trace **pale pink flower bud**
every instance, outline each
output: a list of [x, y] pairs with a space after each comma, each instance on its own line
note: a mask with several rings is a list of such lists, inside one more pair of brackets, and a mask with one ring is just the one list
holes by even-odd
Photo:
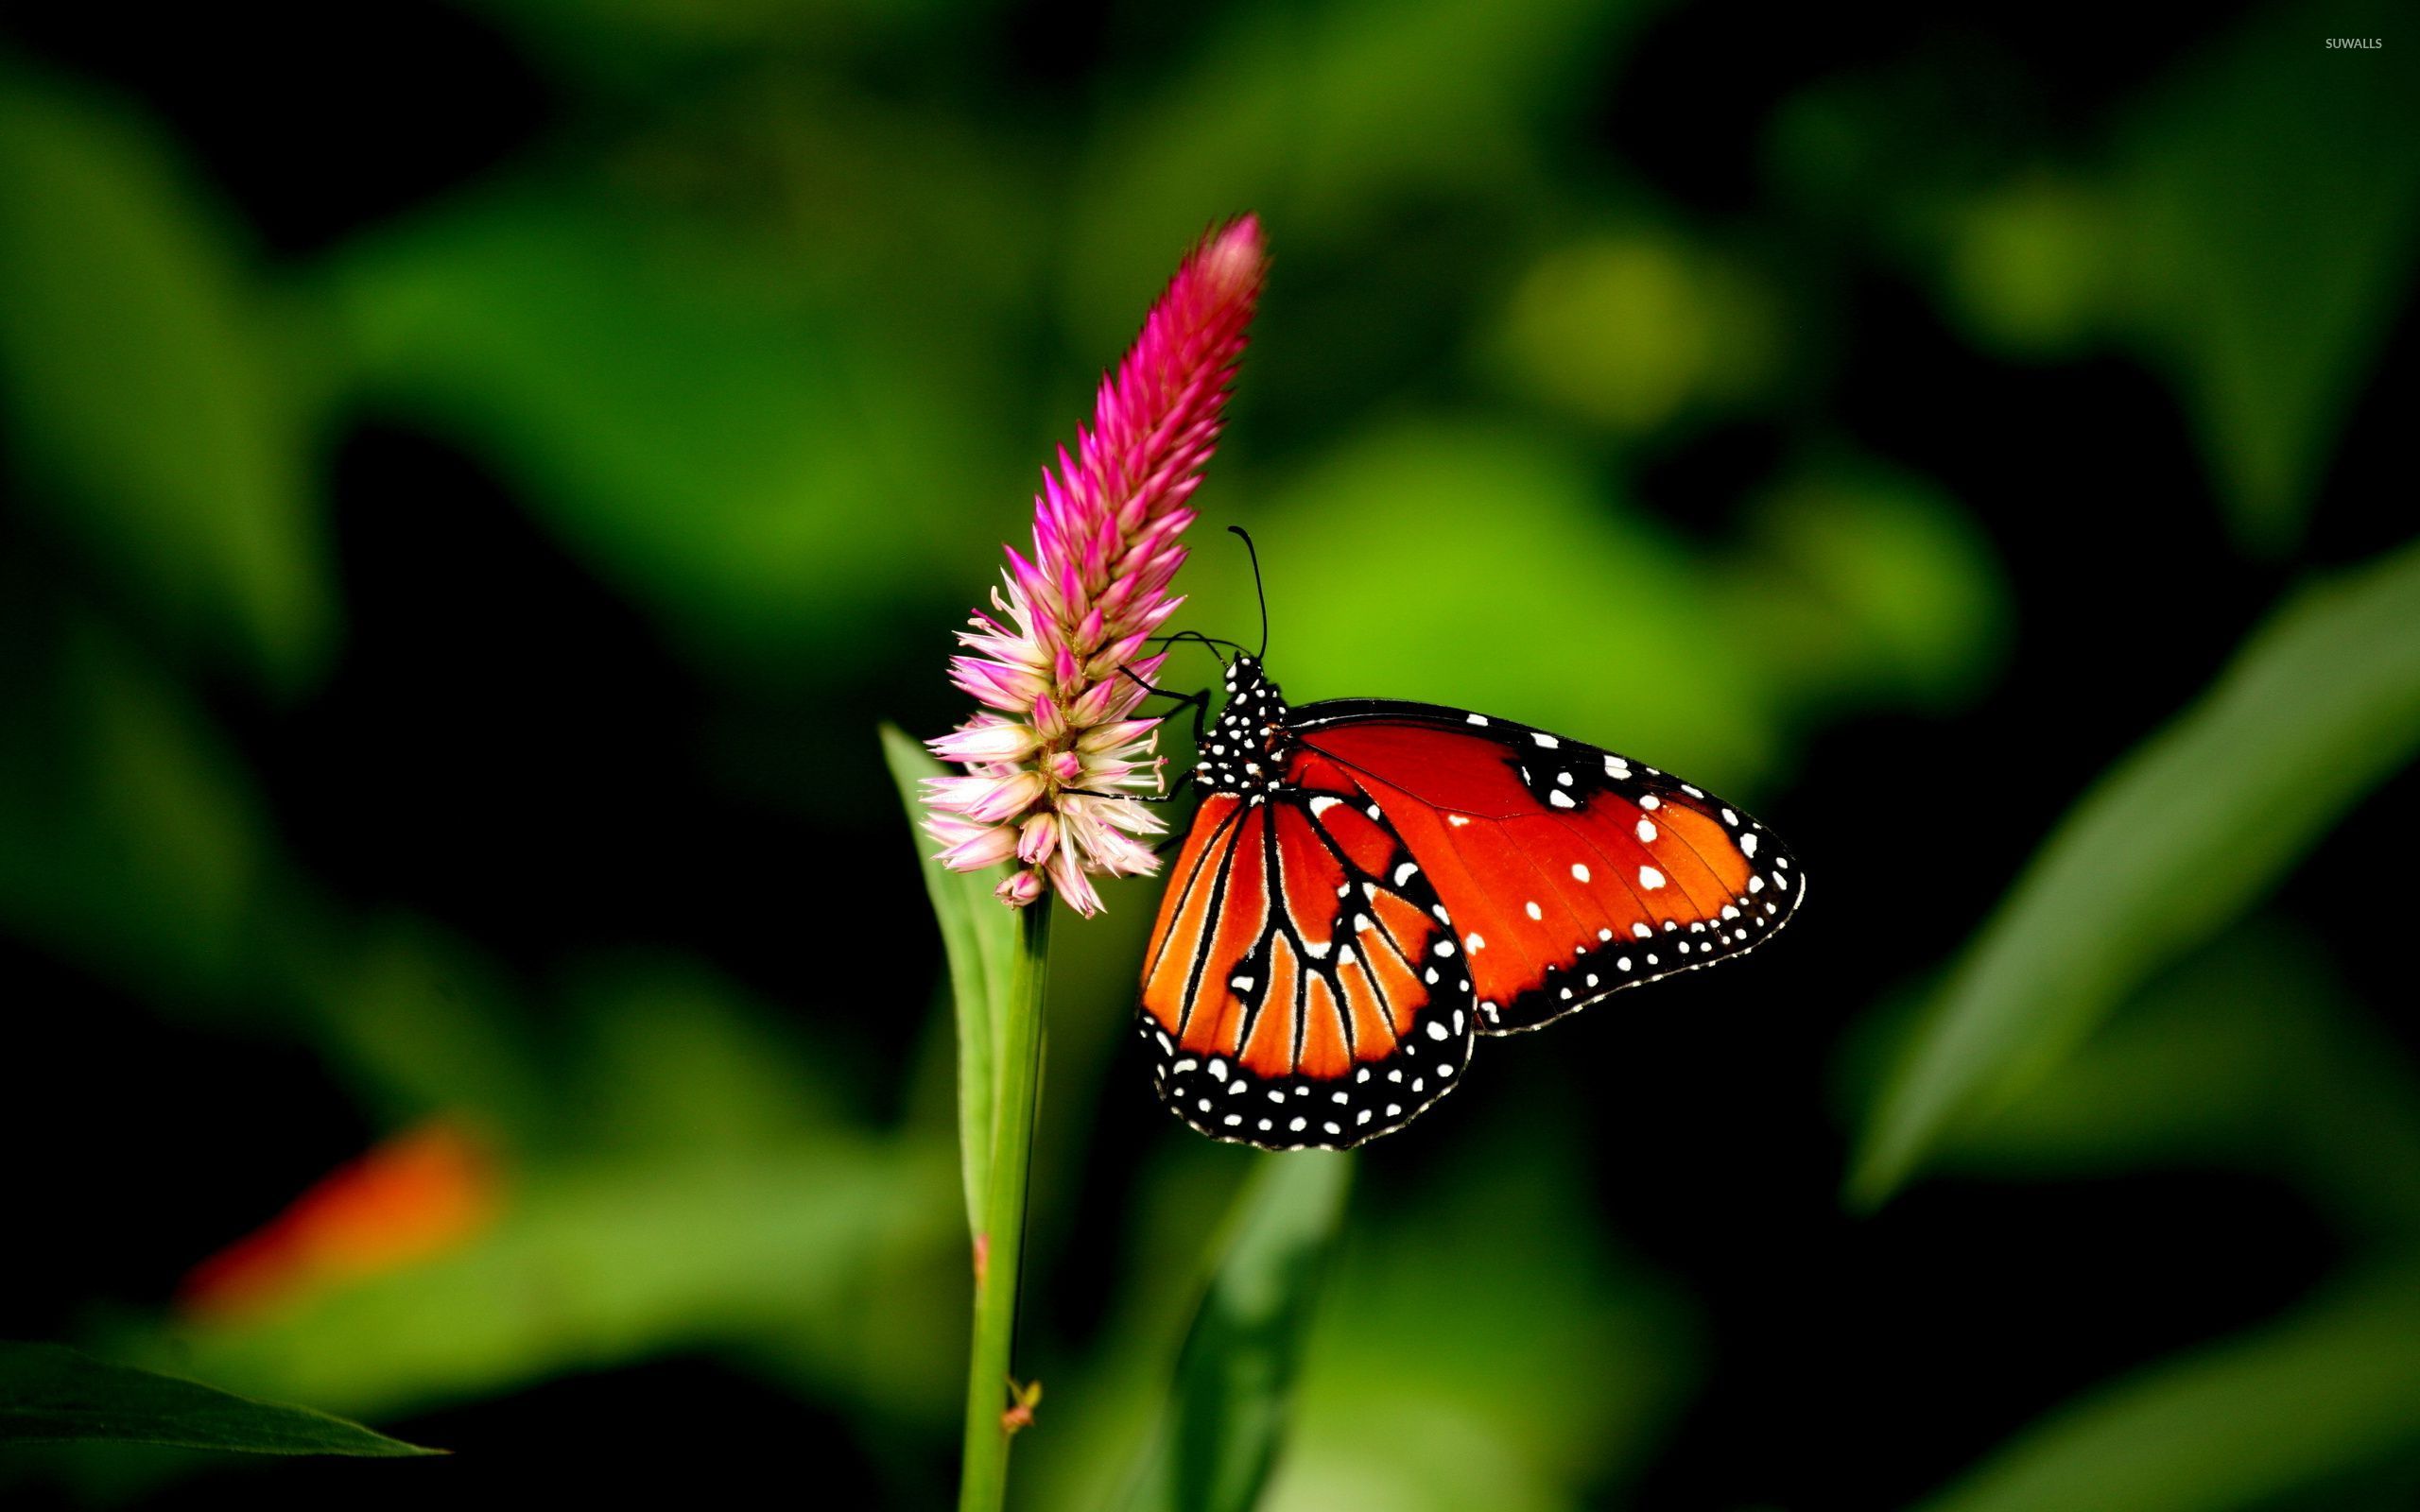
[[1033, 754], [1040, 743], [1036, 729], [1014, 721], [978, 717], [958, 731], [928, 742], [929, 747], [942, 759], [972, 765], [1019, 762]]
[[942, 850], [939, 857], [944, 864], [957, 870], [978, 870], [1006, 861], [1018, 853], [1018, 831], [1010, 825], [987, 826], [977, 833]]
[[1042, 773], [1022, 769], [1001, 778], [977, 777], [961, 780], [966, 784], [954, 795], [959, 801], [959, 811], [970, 818], [994, 824], [1019, 816], [1044, 796], [1047, 785]]
[[1088, 730], [1077, 740], [1077, 750], [1088, 755], [1129, 746], [1138, 741], [1155, 728], [1159, 721], [1150, 719], [1115, 720]]
[[1098, 911], [1100, 903], [1098, 892], [1087, 874], [1090, 865], [1089, 858], [1074, 847], [1063, 845], [1047, 866], [1046, 874], [1071, 907], [1087, 916]]
[[1048, 861], [1058, 842], [1060, 824], [1057, 816], [1047, 814], [1037, 814], [1026, 819], [1014, 847], [1014, 852], [1020, 861], [1030, 867], [1038, 867]]

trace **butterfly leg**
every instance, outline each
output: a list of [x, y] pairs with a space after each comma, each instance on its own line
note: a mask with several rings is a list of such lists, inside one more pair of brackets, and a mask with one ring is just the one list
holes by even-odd
[[[1204, 736], [1211, 693], [1206, 688], [1190, 694], [1179, 694], [1154, 687], [1122, 665], [1117, 671], [1144, 689], [1149, 696], [1174, 699], [1177, 708], [1191, 707], [1194, 714], [1193, 723], [1194, 745], [1199, 748]], [[1164, 718], [1174, 717], [1176, 711], [1173, 707]]]
[[[1149, 696], [1174, 699], [1179, 709], [1189, 705], [1194, 713], [1193, 740], [1197, 748], [1202, 745], [1210, 696], [1207, 689], [1183, 695], [1156, 688], [1122, 665], [1118, 672], [1144, 689]], [[1062, 790], [1068, 794], [1151, 804], [1178, 802], [1197, 776], [1195, 769], [1187, 768], [1178, 778], [1173, 785], [1157, 795], [1106, 792], [1071, 788]], [[1164, 718], [1175, 716], [1173, 708]]]
[[1108, 799], [1148, 804], [1172, 803], [1180, 799], [1184, 790], [1195, 779], [1195, 772], [1188, 770], [1179, 775], [1174, 785], [1167, 792], [1155, 795], [1150, 794], [1120, 793], [1071, 788], [1062, 789], [1063, 794]]

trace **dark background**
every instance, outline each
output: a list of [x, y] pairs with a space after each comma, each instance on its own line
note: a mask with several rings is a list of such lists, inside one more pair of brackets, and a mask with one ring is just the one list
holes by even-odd
[[[2416, 791], [2395, 780], [2297, 863], [2275, 897], [2161, 973], [2084, 1049], [2153, 1068], [2116, 1102], [2019, 1100], [1874, 1215], [1841, 1201], [1850, 1143], [1908, 1017], [2080, 794], [2207, 687], [2283, 596], [2410, 538], [2420, 94], [2389, 10], [2334, 7], [1878, 9], [1849, 15], [1720, 5], [782, 6], [489, 0], [287, 12], [18, 6], [0, 24], [0, 975], [11, 1195], [0, 1334], [73, 1340], [455, 1449], [444, 1463], [235, 1465], [169, 1452], [9, 1453], [0, 1469], [29, 1498], [185, 1505], [235, 1491], [265, 1505], [789, 1485], [810, 1504], [932, 1506], [951, 1495], [965, 1310], [940, 949], [874, 725], [937, 734], [965, 713], [942, 664], [1049, 456], [1193, 235], [1257, 209], [1275, 258], [1178, 623], [1249, 639], [1251, 581], [1214, 526], [1248, 523], [1267, 566], [1273, 668], [1292, 698], [1392, 695], [1491, 709], [1636, 754], [1755, 805], [1818, 877], [1806, 919], [1773, 950], [1484, 1052], [1471, 1090], [1366, 1154], [1270, 1507], [1992, 1505], [1976, 1478], [2045, 1418], [2263, 1327], [2420, 1228], [2420, 1101], [2401, 925]], [[1017, 1457], [1022, 1505], [1091, 1505], [1132, 1457], [1233, 1188], [1260, 1157], [1195, 1140], [1156, 1109], [1123, 1032], [1151, 884], [1059, 929], [1024, 1359], [1050, 1392]], [[490, 1152], [488, 1222], [233, 1315], [174, 1303], [181, 1278], [348, 1160], [433, 1120]], [[2258, 1505], [2401, 1506], [2420, 1491], [2420, 1388], [2330, 1381], [2382, 1428]]]

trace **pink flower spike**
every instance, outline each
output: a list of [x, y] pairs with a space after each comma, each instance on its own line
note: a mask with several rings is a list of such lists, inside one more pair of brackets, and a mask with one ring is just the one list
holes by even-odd
[[1102, 906], [1090, 876], [1150, 874], [1158, 859], [1132, 836], [1165, 833], [1160, 819], [1135, 800], [1161, 791], [1155, 720], [1134, 713], [1164, 657], [1137, 657], [1182, 600], [1167, 591], [1186, 552], [1180, 537], [1196, 516], [1188, 502], [1212, 454], [1266, 266], [1259, 222], [1248, 215], [1212, 232], [1185, 258], [1114, 374], [1103, 375], [1091, 425], [1078, 427], [1073, 448], [1061, 446], [1035, 499], [1031, 556], [1007, 546], [1003, 584], [958, 638], [968, 653], [951, 659], [951, 681], [991, 712], [927, 745], [969, 774], [927, 782], [928, 832], [945, 847], [939, 859], [955, 869], [975, 870], [1015, 855], [1022, 864], [995, 892], [1011, 907], [1026, 907], [1055, 889], [1081, 915]]

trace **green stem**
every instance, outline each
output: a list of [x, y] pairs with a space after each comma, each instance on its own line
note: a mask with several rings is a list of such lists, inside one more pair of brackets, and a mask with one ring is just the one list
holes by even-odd
[[960, 1512], [997, 1512], [1004, 1504], [1010, 1434], [1002, 1419], [1007, 1407], [1028, 1197], [1030, 1149], [1042, 1064], [1044, 988], [1053, 899], [1047, 896], [1021, 911], [1018, 947], [995, 1049], [997, 1069], [990, 1187], [984, 1207], [986, 1232], [977, 1237], [977, 1273], [962, 1463]]

